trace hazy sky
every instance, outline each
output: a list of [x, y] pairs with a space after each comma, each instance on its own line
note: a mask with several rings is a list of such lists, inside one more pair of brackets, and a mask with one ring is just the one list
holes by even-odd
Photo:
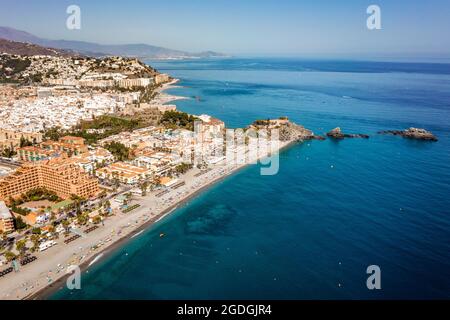
[[[81, 40], [102, 43], [146, 43], [176, 49], [191, 51], [213, 50], [232, 54], [295, 55], [323, 54], [328, 55], [373, 55], [380, 54], [391, 55], [407, 53], [411, 55], [447, 55], [450, 51], [450, 0], [312, 0], [308, 1], [294, 0], [122, 0], [107, 1], [88, 0], [0, 0], [0, 25], [21, 29], [42, 37], [53, 39]], [[81, 7], [82, 29], [74, 31], [66, 29], [66, 7], [72, 3]], [[366, 26], [367, 8], [371, 3], [381, 6], [382, 30], [368, 30]]]

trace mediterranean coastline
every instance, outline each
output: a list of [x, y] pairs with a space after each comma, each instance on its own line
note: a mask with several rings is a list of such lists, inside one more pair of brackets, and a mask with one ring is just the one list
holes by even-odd
[[[331, 241], [324, 243], [319, 233], [309, 233], [309, 229], [332, 230], [337, 226], [340, 231], [327, 237], [339, 239], [360, 252], [359, 265], [373, 259], [370, 250], [361, 249], [350, 239], [376, 234], [378, 223], [365, 223], [376, 218], [378, 206], [371, 203], [374, 196], [377, 203], [388, 206], [382, 232], [389, 232], [391, 238], [399, 232], [407, 239], [413, 221], [402, 231], [386, 221], [393, 218], [400, 225], [409, 219], [423, 219], [425, 206], [410, 206], [423, 196], [440, 198], [446, 189], [433, 189], [445, 175], [431, 175], [428, 170], [421, 179], [430, 181], [431, 195], [420, 189], [403, 191], [402, 187], [418, 182], [404, 173], [416, 172], [426, 153], [416, 150], [432, 150], [433, 171], [445, 165], [442, 160], [448, 147], [448, 134], [443, 123], [445, 112], [437, 118], [416, 120], [416, 109], [405, 109], [402, 98], [394, 95], [399, 102], [386, 106], [370, 93], [362, 97], [344, 87], [336, 95], [335, 80], [349, 81], [339, 61], [332, 76], [319, 72], [302, 72], [300, 81], [316, 83], [316, 77], [333, 89], [325, 95], [320, 85], [316, 92], [292, 87], [298, 80], [298, 65], [303, 66], [305, 61], [294, 61], [289, 71], [277, 72], [258, 71], [257, 84], [248, 83], [248, 74], [239, 70], [250, 64], [247, 60], [202, 61], [200, 68], [211, 63], [206, 80], [204, 72], [195, 71], [195, 61], [159, 63], [160, 73], [134, 60], [114, 58], [126, 68], [144, 69], [163, 82], [154, 87], [148, 78], [126, 79], [113, 73], [114, 80], [101, 79], [105, 74], [89, 74], [82, 80], [51, 79], [52, 85], [39, 87], [37, 98], [28, 98], [33, 89], [18, 87], [25, 97], [13, 106], [30, 110], [21, 113], [7, 105], [15, 120], [21, 114], [35, 115], [39, 108], [49, 108], [47, 123], [56, 121], [68, 129], [49, 128], [44, 141], [31, 142], [24, 138], [18, 140], [17, 155], [3, 160], [3, 165], [15, 168], [3, 178], [3, 193], [19, 177], [48, 174], [66, 162], [82, 179], [73, 181], [87, 187], [80, 189], [81, 195], [92, 188], [97, 178], [102, 191], [98, 194], [85, 193], [89, 200], [67, 194], [34, 189], [13, 199], [3, 196], [17, 220], [24, 219], [29, 226], [17, 223], [19, 232], [3, 235], [3, 244], [12, 235], [16, 242], [4, 254], [4, 258], [15, 257], [22, 265], [14, 272], [14, 260], [0, 279], [0, 295], [1, 299], [94, 298], [110, 298], [109, 292], [96, 292], [121, 283], [131, 297], [152, 299], [180, 297], [179, 273], [185, 266], [176, 258], [173, 263], [160, 260], [166, 252], [196, 264], [196, 258], [206, 259], [202, 270], [206, 268], [214, 279], [217, 272], [225, 273], [228, 280], [211, 288], [208, 282], [198, 284], [200, 290], [218, 289], [213, 297], [224, 298], [222, 288], [230, 286], [230, 297], [234, 297], [233, 280], [246, 271], [238, 254], [236, 259], [228, 255], [232, 248], [226, 241], [235, 241], [235, 253], [255, 255], [248, 269], [259, 270], [261, 259], [279, 261], [278, 253], [281, 249], [286, 256], [293, 250], [292, 259], [272, 265], [279, 270], [261, 274], [260, 288], [271, 288], [264, 297], [273, 297], [276, 292], [286, 297], [301, 297], [304, 291], [280, 282], [288, 279], [284, 267], [287, 263], [314, 278], [315, 264], [304, 269], [296, 255], [310, 262], [310, 247], [326, 248], [329, 261], [338, 265], [345, 263], [348, 252], [340, 250], [338, 257]], [[280, 173], [267, 179], [257, 172], [258, 166], [246, 166], [261, 157], [251, 158], [245, 163], [229, 163], [215, 153], [194, 166], [169, 156], [169, 148], [183, 151], [191, 150], [192, 144], [185, 145], [179, 137], [191, 137], [198, 119], [212, 132], [223, 134], [227, 126], [246, 129], [250, 138], [254, 129], [281, 128], [281, 135], [270, 148], [280, 156]], [[111, 264], [129, 263], [133, 266], [145, 265], [150, 258], [152, 263], [142, 270], [141, 279], [149, 277], [159, 263], [165, 267], [155, 273], [164, 277], [152, 280], [157, 284], [165, 281], [167, 268], [173, 268], [172, 278], [178, 289], [163, 295], [152, 295], [153, 286], [141, 288], [145, 293], [136, 294], [136, 287], [128, 286], [128, 276], [104, 280], [98, 274], [116, 274], [118, 269], [109, 270]], [[83, 289], [76, 292], [66, 289], [67, 269], [73, 266], [82, 267]], [[217, 241], [192, 257], [175, 248], [183, 248], [190, 237], [194, 237], [193, 246], [217, 236]], [[378, 187], [380, 182], [404, 196], [400, 202], [396, 198], [387, 203]], [[138, 262], [126, 259], [129, 249], [146, 242], [152, 237], [152, 244], [137, 253]], [[399, 110], [403, 108], [396, 121], [390, 119], [374, 120], [374, 114], [384, 117], [389, 109]], [[342, 281], [327, 284], [326, 297], [340, 296], [334, 288], [342, 288]], [[395, 88], [396, 73], [378, 75], [380, 83], [389, 82]], [[32, 131], [41, 125], [24, 117], [23, 128]], [[205, 298], [205, 293], [188, 291], [183, 297]], [[285, 63], [268, 59], [263, 64], [278, 68]], [[214, 151], [222, 150], [206, 135], [206, 142]], [[54, 107], [61, 102], [67, 103], [69, 114]], [[66, 154], [48, 150], [62, 146], [71, 152]], [[228, 240], [218, 236], [233, 226]], [[82, 108], [73, 108], [73, 95], [79, 99]], [[173, 228], [195, 230], [176, 235]], [[252, 297], [256, 290], [248, 293], [242, 288], [242, 298]], [[366, 112], [362, 119], [352, 119], [351, 114]], [[217, 199], [214, 189], [224, 194], [224, 199]], [[311, 213], [322, 215], [326, 218], [311, 219]], [[372, 195], [356, 203], [362, 193]], [[202, 223], [218, 226], [208, 231]], [[346, 224], [360, 226], [348, 232]], [[254, 234], [246, 227], [251, 225], [259, 231]], [[152, 245], [164, 248], [159, 252], [152, 251]], [[287, 287], [292, 290], [281, 294], [279, 289]], [[441, 104], [446, 98], [433, 95]], [[435, 74], [421, 77], [447, 78]], [[48, 187], [59, 190], [45, 178]], [[317, 202], [318, 194], [328, 200]], [[305, 140], [321, 140], [317, 142], [297, 143]], [[247, 282], [245, 288], [251, 289], [254, 284]], [[238, 70], [227, 70], [236, 63]], [[353, 277], [347, 277], [346, 283], [355, 281]], [[356, 184], [351, 180], [355, 175], [359, 177]], [[207, 255], [213, 250], [216, 260]], [[255, 221], [264, 221], [262, 229]], [[430, 95], [436, 89], [430, 84]], [[8, 117], [7, 125], [15, 125]], [[393, 180], [392, 172], [400, 172]], [[442, 295], [437, 288], [433, 295]], [[199, 282], [189, 280], [193, 287]], [[252, 281], [248, 275], [242, 281]], [[352, 73], [363, 80], [365, 76]], [[99, 160], [92, 166], [93, 157]], [[295, 123], [303, 123], [309, 130]], [[405, 183], [392, 185], [397, 180]], [[108, 108], [91, 108], [98, 105]]]
[[[141, 220], [141, 224], [137, 223], [129, 228], [121, 237], [112, 242], [101, 250], [86, 257], [83, 262], [79, 265], [82, 272], [87, 272], [92, 265], [92, 262], [99, 261], [95, 259], [104, 259], [121, 247], [126, 245], [128, 241], [132, 241], [137, 236], [141, 235], [142, 232], [150, 228], [155, 224], [162, 220], [179, 208], [186, 204], [200, 193], [204, 191], [213, 185], [244, 168], [247, 165], [243, 165], [233, 167], [217, 176], [212, 175], [211, 179], [202, 184], [201, 184], [176, 202], [155, 215], [146, 222], [146, 214], [139, 216], [132, 216], [136, 223], [140, 218], [145, 217]], [[63, 289], [66, 285], [66, 280], [71, 274], [62, 275], [51, 282], [53, 283], [47, 285], [33, 293], [23, 297], [20, 299], [33, 300], [38, 300], [47, 299], [59, 290]], [[277, 152], [281, 152], [292, 144], [298, 142], [290, 142], [281, 147]]]
[[[163, 314], [163, 318], [285, 318], [302, 310], [301, 301], [396, 300], [450, 300], [450, 43], [445, 31], [450, 29], [450, 1], [409, 1], [403, 4], [317, 1], [177, 1], [135, 1], [56, 3], [46, 1], [23, 3], [19, 0], [1, 3], [0, 26], [0, 301], [55, 301], [59, 304], [99, 301], [116, 306], [123, 313], [137, 312], [121, 305], [121, 301], [139, 301], [145, 315]], [[19, 308], [2, 308], [2, 316], [18, 317]], [[85, 303], [104, 313], [97, 303]], [[94, 315], [83, 305], [79, 310]]]
[[[60, 244], [49, 251], [36, 254], [38, 260], [31, 265], [22, 268], [20, 272], [11, 277], [0, 279], [0, 298], [5, 299], [41, 299], [47, 297], [64, 286], [65, 279], [70, 275], [65, 272], [66, 268], [73, 264], [78, 265], [84, 272], [88, 272], [91, 263], [105, 258], [110, 253], [122, 246], [144, 230], [149, 228], [197, 195], [212, 185], [243, 168], [248, 164], [227, 164], [224, 159], [204, 172], [195, 168], [182, 177], [186, 184], [174, 190], [170, 190], [164, 197], [158, 199], [155, 192], [142, 198], [135, 198], [130, 205], [139, 204], [139, 208], [125, 214], [121, 213], [116, 216], [110, 217], [103, 222], [103, 226], [92, 232], [86, 238], [82, 238], [71, 244]], [[184, 97], [171, 95], [163, 91], [176, 88], [175, 84], [180, 80], [174, 79], [157, 89], [158, 94], [150, 103], [163, 105], [179, 100], [188, 99]], [[298, 139], [278, 143], [271, 148], [271, 152], [277, 153], [293, 144], [297, 143]], [[249, 163], [256, 162], [268, 154], [249, 159]]]

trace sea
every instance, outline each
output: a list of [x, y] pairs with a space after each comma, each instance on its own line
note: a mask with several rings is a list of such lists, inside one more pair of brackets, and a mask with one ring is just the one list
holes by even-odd
[[[370, 135], [369, 139], [355, 139], [312, 141], [296, 144], [280, 152], [279, 173], [269, 176], [260, 175], [261, 165], [250, 165], [207, 189], [167, 217], [100, 260], [83, 272], [80, 290], [59, 289], [49, 299], [450, 299], [450, 64], [376, 61], [322, 60], [287, 58], [244, 58], [157, 61], [147, 61], [160, 71], [180, 79], [177, 88], [170, 89], [168, 93], [190, 98], [175, 102], [179, 110], [194, 114], [208, 114], [223, 120], [229, 128], [245, 127], [254, 120], [285, 116], [321, 135], [338, 126], [346, 133], [362, 133]], [[411, 127], [425, 128], [438, 136], [438, 142], [408, 140], [401, 137], [376, 134], [382, 130], [402, 130]], [[368, 289], [371, 266], [378, 266], [378, 289]]]

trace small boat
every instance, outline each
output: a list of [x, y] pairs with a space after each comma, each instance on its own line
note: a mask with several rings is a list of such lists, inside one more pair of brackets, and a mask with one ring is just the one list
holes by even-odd
[[162, 233], [160, 234], [160, 238], [162, 238], [166, 236], [164, 235], [166, 234]]

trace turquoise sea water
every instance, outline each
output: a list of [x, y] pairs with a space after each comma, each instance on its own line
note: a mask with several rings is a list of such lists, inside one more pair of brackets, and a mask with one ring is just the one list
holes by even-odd
[[[250, 166], [207, 190], [168, 217], [93, 266], [83, 275], [81, 291], [60, 290], [51, 299], [347, 299], [450, 298], [450, 65], [330, 61], [309, 61], [290, 59], [229, 59], [162, 62], [150, 63], [161, 70], [181, 79], [181, 88], [172, 89], [170, 93], [200, 98], [176, 102], [180, 110], [196, 114], [206, 113], [224, 120], [229, 127], [246, 126], [255, 119], [285, 115], [319, 134], [339, 126], [346, 132], [371, 134], [370, 140], [359, 139], [316, 141], [296, 145], [280, 153], [280, 172], [274, 176], [260, 176], [259, 166]], [[427, 128], [440, 137], [437, 143], [413, 141], [397, 137], [376, 135], [378, 130], [403, 129], [411, 126]], [[381, 290], [369, 291], [366, 286], [366, 267], [374, 264], [381, 267]], [[162, 231], [167, 237], [160, 239]]]

